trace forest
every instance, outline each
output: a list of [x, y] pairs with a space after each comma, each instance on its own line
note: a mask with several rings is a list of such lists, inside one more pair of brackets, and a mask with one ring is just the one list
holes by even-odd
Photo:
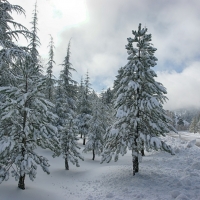
[[[54, 77], [53, 69], [56, 65], [54, 58], [54, 39], [50, 34], [48, 48], [49, 56], [48, 61], [44, 66], [38, 51], [41, 42], [38, 36], [38, 12], [36, 3], [33, 11], [32, 26], [30, 30], [14, 20], [11, 13], [25, 14], [25, 10], [19, 5], [12, 5], [6, 0], [0, 0], [0, 121], [0, 184], [12, 177], [18, 182], [18, 188], [25, 190], [25, 177], [35, 180], [37, 173], [37, 167], [40, 166], [45, 173], [50, 174], [50, 164], [47, 158], [37, 149], [47, 149], [51, 151], [54, 158], [63, 156], [63, 168], [70, 171], [70, 163], [80, 168], [80, 162], [84, 161], [83, 153], [91, 152], [91, 159], [95, 160], [97, 155], [101, 157], [100, 163], [110, 163], [111, 160], [118, 161], [119, 157], [129, 153], [133, 176], [139, 172], [140, 161], [148, 152], [162, 150], [172, 155], [176, 153], [164, 138], [168, 132], [189, 131], [196, 134], [200, 129], [200, 116], [198, 111], [193, 112], [189, 110], [170, 111], [163, 108], [163, 104], [167, 101], [167, 90], [161, 83], [156, 81], [157, 74], [152, 68], [156, 65], [157, 59], [154, 55], [157, 49], [152, 45], [152, 35], [148, 33], [147, 28], [139, 24], [137, 30], [132, 30], [132, 36], [127, 39], [127, 44], [125, 48], [127, 52], [127, 64], [123, 67], [119, 67], [118, 73], [114, 80], [113, 87], [99, 92], [94, 91], [90, 82], [89, 71], [81, 77], [80, 83], [73, 79], [73, 74], [76, 70], [70, 61], [71, 51], [71, 42], [70, 37], [66, 51], [66, 55], [63, 59], [61, 72], [59, 78]], [[28, 42], [28, 46], [18, 46], [20, 37], [25, 37]], [[80, 141], [84, 147], [80, 146]]]

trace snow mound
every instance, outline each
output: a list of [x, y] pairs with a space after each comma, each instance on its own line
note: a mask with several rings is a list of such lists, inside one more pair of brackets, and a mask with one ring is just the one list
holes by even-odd
[[175, 199], [178, 200], [189, 200], [189, 199], [186, 195], [182, 194], [181, 194]]
[[194, 147], [196, 143], [196, 139], [194, 140], [193, 140], [187, 143], [187, 148], [189, 148]]
[[197, 162], [195, 163], [190, 167], [193, 169], [200, 170], [200, 162]]
[[113, 193], [108, 193], [106, 196], [106, 198], [113, 198], [114, 197]]
[[180, 195], [180, 192], [176, 190], [175, 190], [171, 192], [171, 196], [174, 198], [175, 198]]

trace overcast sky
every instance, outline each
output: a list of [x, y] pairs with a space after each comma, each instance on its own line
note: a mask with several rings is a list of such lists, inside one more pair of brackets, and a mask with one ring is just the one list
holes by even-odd
[[[71, 37], [71, 62], [77, 71], [73, 77], [79, 82], [81, 76], [85, 76], [88, 69], [92, 87], [98, 92], [111, 86], [119, 68], [127, 63], [127, 53], [125, 49], [128, 37], [132, 37], [132, 30], [137, 30], [139, 22], [148, 28], [148, 33], [152, 33], [152, 44], [158, 49], [155, 55], [158, 59], [157, 65], [154, 69], [158, 75], [157, 81], [161, 82], [167, 88], [169, 101], [165, 104], [165, 108], [170, 110], [186, 107], [200, 107], [200, 8], [200, 0], [38, 0], [38, 24], [39, 30], [38, 34], [41, 42], [40, 53], [44, 59], [48, 59], [48, 53], [49, 33], [53, 36], [55, 44], [55, 57], [56, 65], [54, 69], [54, 73], [58, 78], [61, 68], [59, 65], [63, 62], [65, 56], [68, 43]], [[20, 5], [26, 10], [26, 17], [13, 14], [14, 19], [29, 28], [31, 27], [30, 22], [32, 19], [32, 12], [34, 8], [35, 0], [10, 0], [9, 3]]]

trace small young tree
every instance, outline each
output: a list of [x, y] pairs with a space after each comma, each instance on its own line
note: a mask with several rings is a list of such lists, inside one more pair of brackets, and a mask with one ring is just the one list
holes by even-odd
[[177, 125], [176, 129], [180, 131], [184, 129], [184, 121], [182, 117], [180, 116], [178, 116], [177, 119]]
[[[128, 54], [128, 62], [122, 69], [118, 80], [115, 104], [116, 114], [116, 120], [112, 126], [108, 128], [105, 138], [105, 149], [102, 155], [102, 159], [101, 163], [105, 161], [109, 163], [112, 158], [112, 156], [115, 152], [114, 160], [117, 161], [119, 154], [124, 155], [128, 149], [132, 151], [133, 175], [139, 171], [139, 160], [141, 150], [145, 147], [147, 151], [151, 148], [156, 150], [160, 149], [173, 154], [173, 149], [160, 139], [159, 136], [165, 136], [165, 134], [171, 130], [175, 130], [170, 123], [170, 118], [167, 117], [162, 105], [166, 99], [165, 95], [167, 90], [161, 84], [155, 81], [156, 73], [150, 68], [155, 66], [157, 60], [153, 53], [157, 50], [151, 45], [151, 34], [147, 34], [147, 28], [141, 28], [141, 24], [139, 24], [138, 31], [132, 31], [134, 38], [128, 38], [128, 44], [126, 47]], [[136, 42], [136, 48], [132, 46]]]
[[78, 132], [78, 129], [73, 118], [69, 119], [68, 119], [67, 123], [62, 130], [61, 139], [61, 153], [62, 153], [65, 160], [65, 169], [68, 170], [69, 170], [69, 165], [68, 161], [69, 161], [77, 167], [79, 167], [80, 166], [78, 160], [79, 159], [84, 160], [84, 159], [79, 152], [80, 147], [79, 147], [77, 142], [78, 140], [77, 136]]
[[81, 111], [81, 106], [82, 108], [81, 101], [82, 97], [85, 89], [84, 90], [84, 85], [82, 75], [81, 77], [80, 86], [79, 84], [78, 88], [77, 92], [78, 90], [77, 99], [77, 113], [79, 114]]
[[108, 105], [110, 104], [111, 105], [112, 104], [113, 96], [113, 92], [109, 87], [104, 93], [104, 100], [105, 102], [104, 103]]
[[104, 130], [103, 136], [104, 134], [105, 136], [106, 130], [110, 125], [111, 124], [112, 124], [114, 116], [114, 110], [111, 98], [108, 102], [107, 89], [107, 91], [104, 93], [103, 91], [100, 95], [99, 109], [100, 115], [101, 125]]
[[194, 116], [191, 122], [189, 129], [190, 132], [197, 133], [199, 130], [200, 132], [200, 114], [195, 116]]
[[88, 151], [92, 151], [93, 152], [93, 156], [92, 160], [94, 160], [96, 154], [99, 155], [102, 153], [103, 149], [103, 144], [104, 144], [103, 140], [103, 136], [105, 132], [104, 125], [103, 127], [102, 120], [100, 103], [98, 99], [96, 99], [93, 108], [93, 114], [91, 119], [89, 122], [90, 126], [88, 132], [88, 140], [86, 143], [85, 147], [83, 151], [87, 153]]
[[[78, 87], [78, 91], [77, 98], [78, 96], [77, 100], [76, 105], [77, 103], [77, 118], [79, 116], [80, 117], [82, 106], [82, 100], [84, 92], [85, 88], [84, 90], [84, 85], [82, 75], [81, 78], [80, 85]], [[82, 136], [82, 132], [80, 132], [80, 138], [82, 138], [83, 134]], [[78, 121], [79, 123], [79, 120]]]
[[91, 119], [92, 115], [91, 116], [92, 112], [91, 106], [92, 102], [91, 102], [89, 97], [90, 93], [90, 85], [88, 72], [87, 72], [85, 80], [85, 86], [81, 97], [79, 109], [80, 109], [80, 112], [78, 116], [77, 115], [78, 123], [78, 127], [80, 135], [84, 136], [83, 137], [83, 145], [85, 145], [86, 141], [86, 137], [88, 133], [89, 127], [89, 120]]

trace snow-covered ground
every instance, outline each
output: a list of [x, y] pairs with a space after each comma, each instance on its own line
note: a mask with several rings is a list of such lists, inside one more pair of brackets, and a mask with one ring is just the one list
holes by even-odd
[[6, 182], [3, 182], [0, 186], [0, 200], [102, 200], [106, 199], [119, 200], [132, 200], [136, 199], [147, 200], [200, 200], [200, 148], [194, 145], [194, 142], [182, 141], [178, 138], [165, 137], [168, 141], [175, 149], [176, 155], [173, 156], [167, 153], [154, 151], [146, 154], [140, 166], [140, 172], [136, 176], [132, 176], [132, 168], [131, 155], [129, 153], [122, 157], [120, 157], [118, 162], [112, 162], [108, 164], [99, 164], [101, 158], [97, 156], [95, 161], [91, 161], [92, 153], [84, 154], [85, 162], [80, 161], [80, 167], [78, 168], [70, 164], [70, 170], [66, 171], [64, 168], [64, 161], [61, 157], [55, 159], [51, 157], [51, 153], [47, 150], [39, 150], [49, 159], [51, 166], [50, 168], [51, 174], [47, 176], [40, 168], [34, 182], [30, 181], [27, 177], [26, 182], [26, 190], [23, 191], [17, 188], [17, 184], [12, 177]]
[[179, 134], [174, 133], [170, 133], [170, 135], [177, 138], [179, 137], [183, 140], [188, 141], [194, 140], [195, 138], [196, 142], [196, 145], [200, 147], [200, 133], [193, 133], [181, 131], [180, 133], [179, 131]]

